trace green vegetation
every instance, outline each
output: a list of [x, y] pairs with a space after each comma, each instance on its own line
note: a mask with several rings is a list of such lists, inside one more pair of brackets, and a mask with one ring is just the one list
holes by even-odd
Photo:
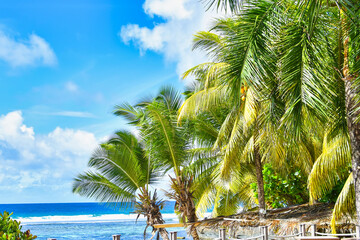
[[[360, 168], [360, 149], [359, 96], [358, 92], [360, 67], [359, 58], [360, 31], [359, 26], [360, 10], [356, 1], [328, 1], [306, 0], [302, 2], [253, 0], [249, 1], [225, 0], [221, 1], [211, 0], [210, 4], [219, 7], [228, 7], [233, 13], [232, 17], [218, 20], [209, 32], [199, 32], [194, 38], [194, 48], [205, 51], [212, 61], [196, 66], [185, 73], [183, 77], [194, 76], [201, 85], [193, 95], [186, 100], [179, 114], [179, 119], [195, 118], [200, 114], [216, 107], [231, 103], [231, 110], [221, 128], [225, 134], [219, 134], [218, 141], [223, 143], [219, 148], [224, 150], [224, 166], [234, 165], [228, 169], [235, 169], [236, 163], [243, 160], [246, 155], [241, 154], [244, 142], [249, 142], [247, 150], [251, 149], [256, 172], [259, 207], [261, 211], [265, 199], [264, 182], [261, 169], [263, 163], [270, 163], [281, 171], [291, 166], [301, 170], [301, 175], [308, 176], [308, 186], [311, 202], [325, 198], [328, 193], [345, 181], [344, 187], [337, 199], [333, 215], [333, 228], [337, 219], [344, 215], [353, 215], [357, 208], [357, 218], [360, 222]], [[224, 179], [231, 179], [231, 175], [237, 175], [228, 171]], [[352, 164], [352, 173], [345, 171]], [[229, 139], [221, 141], [224, 135]], [[250, 136], [251, 141], [246, 140], [246, 136]]]
[[[285, 175], [287, 176], [282, 176], [274, 171], [273, 167], [269, 164], [265, 164], [263, 170], [264, 183], [265, 199], [266, 203], [272, 208], [279, 208], [308, 202], [309, 198], [307, 188], [307, 176], [301, 175], [301, 170], [291, 170]], [[255, 193], [255, 197], [257, 198], [257, 187], [256, 183], [252, 183], [251, 186]]]
[[[154, 97], [134, 105], [126, 103], [116, 106], [114, 113], [126, 119], [138, 134], [132, 137], [130, 148], [137, 147], [136, 155], [111, 141], [100, 146], [109, 153], [116, 152], [116, 161], [111, 157], [92, 158], [89, 163], [107, 179], [107, 187], [94, 187], [99, 180], [82, 175], [76, 180], [74, 191], [86, 196], [95, 197], [103, 201], [144, 200], [135, 196], [135, 190], [146, 189], [152, 180], [149, 169], [139, 167], [147, 163], [158, 177], [169, 176], [171, 190], [166, 196], [176, 201], [176, 211], [184, 222], [194, 222], [207, 210], [213, 208], [213, 216], [235, 214], [242, 204], [246, 209], [258, 205], [260, 215], [265, 217], [266, 209], [317, 201], [335, 202], [332, 222], [333, 230], [337, 220], [346, 215], [355, 215], [360, 222], [360, 105], [359, 101], [360, 71], [360, 9], [356, 1], [339, 1], [305, 0], [300, 2], [276, 0], [208, 0], [208, 7], [223, 7], [232, 12], [231, 17], [217, 20], [211, 30], [197, 33], [194, 39], [194, 48], [208, 54], [210, 61], [187, 70], [182, 77], [193, 79], [193, 85], [188, 88], [183, 95], [171, 88], [165, 87]], [[86, 180], [91, 187], [81, 190], [78, 184]], [[194, 239], [198, 239], [196, 228], [190, 227], [190, 233]], [[137, 167], [130, 169], [127, 163], [130, 158]], [[110, 182], [114, 188], [109, 190]]]
[[20, 222], [17, 221], [12, 219], [11, 218], [12, 212], [10, 215], [9, 213], [5, 211], [4, 214], [0, 213], [0, 239], [3, 240], [30, 240], [38, 238], [36, 237], [38, 236], [34, 236], [30, 233], [30, 229], [24, 232], [22, 230], [22, 226], [20, 226]]
[[[144, 143], [146, 157], [162, 170], [162, 174], [166, 174], [170, 170], [174, 171], [174, 177], [170, 177], [171, 185], [174, 191], [167, 194], [170, 198], [176, 201], [176, 210], [180, 213], [181, 217], [184, 222], [196, 222], [197, 218], [195, 211], [195, 207], [191, 191], [193, 179], [184, 174], [183, 167], [190, 165], [187, 149], [192, 140], [190, 133], [188, 130], [177, 125], [176, 120], [177, 112], [182, 103], [182, 99], [180, 93], [171, 88], [162, 88], [158, 95], [151, 99], [142, 102], [134, 106], [127, 104], [116, 106], [114, 113], [119, 116], [123, 117], [136, 127], [140, 134], [143, 145]], [[190, 232], [194, 239], [199, 239], [195, 229], [191, 227]]]
[[[163, 202], [157, 199], [156, 191], [153, 195], [149, 190], [149, 185], [156, 182], [159, 172], [156, 164], [145, 155], [145, 151], [134, 135], [126, 131], [118, 131], [115, 136], [106, 142], [100, 145], [93, 155], [89, 162], [89, 166], [92, 170], [88, 171], [74, 179], [73, 192], [83, 196], [94, 198], [100, 201], [111, 202], [116, 202], [128, 206], [128, 202], [135, 203], [136, 211], [139, 215], [144, 215], [147, 219], [147, 226], [151, 226], [164, 223], [160, 210], [163, 206]], [[168, 239], [168, 235], [166, 229], [158, 229], [163, 239]], [[158, 231], [153, 227], [153, 236]], [[147, 233], [145, 228], [144, 236]]]

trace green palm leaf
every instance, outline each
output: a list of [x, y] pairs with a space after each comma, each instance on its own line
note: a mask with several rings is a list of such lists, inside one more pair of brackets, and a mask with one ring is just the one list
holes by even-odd
[[82, 196], [90, 197], [102, 202], [117, 202], [123, 205], [125, 205], [129, 202], [135, 201], [135, 191], [130, 192], [120, 187], [116, 184], [109, 180], [109, 179], [102, 175], [91, 172], [86, 172], [85, 174], [81, 174], [76, 178], [74, 180], [73, 188], [73, 192]]
[[334, 208], [331, 221], [331, 225], [333, 233], [336, 233], [336, 222], [341, 219], [344, 215], [354, 216], [355, 212], [355, 196], [354, 183], [353, 174], [351, 173], [348, 178], [341, 192], [338, 197], [336, 202]]

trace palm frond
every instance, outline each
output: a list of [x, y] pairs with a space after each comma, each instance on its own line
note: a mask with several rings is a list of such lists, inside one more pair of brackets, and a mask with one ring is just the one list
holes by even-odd
[[351, 155], [350, 144], [349, 139], [347, 135], [341, 135], [329, 141], [325, 137], [322, 153], [315, 163], [309, 176], [308, 184], [310, 196], [310, 203], [320, 198], [328, 191], [332, 189], [340, 179], [343, 179], [347, 174], [347, 170], [350, 165], [351, 159]]
[[205, 173], [206, 176], [206, 172], [211, 172], [213, 168], [219, 161], [218, 157], [218, 153], [213, 151], [212, 148], [195, 148], [188, 150], [189, 156], [191, 159], [190, 165], [184, 166], [183, 170], [183, 174], [187, 175], [188, 176], [194, 176], [196, 181], [197, 181], [199, 177], [200, 180]]
[[218, 105], [223, 105], [223, 102], [226, 97], [226, 93], [227, 95], [226, 89], [219, 87], [215, 87], [200, 91], [194, 94], [185, 101], [179, 110], [178, 121], [179, 122], [186, 118], [190, 119], [194, 118], [199, 114], [206, 111], [211, 109], [211, 107]]
[[136, 125], [139, 123], [143, 116], [143, 112], [139, 111], [140, 110], [133, 107], [133, 106], [128, 103], [123, 103], [123, 104], [115, 106], [113, 112], [115, 115], [123, 117], [130, 122], [128, 123], [131, 124]]
[[240, 0], [203, 0], [201, 1], [205, 2], [206, 7], [208, 10], [213, 8], [218, 9], [216, 10], [222, 9], [226, 11], [228, 9], [232, 12], [236, 13], [235, 12], [239, 11], [241, 2]]
[[146, 179], [142, 172], [137, 160], [127, 148], [122, 148], [104, 144], [95, 151], [93, 155], [89, 161], [89, 167], [95, 168], [98, 171], [103, 175], [107, 176], [110, 180], [114, 182], [120, 186], [122, 186], [126, 189], [132, 189], [129, 191], [135, 190], [146, 184]]
[[165, 86], [160, 89], [159, 93], [155, 99], [158, 101], [162, 101], [167, 108], [168, 112], [173, 114], [176, 113], [181, 106], [183, 102], [183, 100], [182, 96], [179, 91], [178, 91], [173, 87], [169, 86]]
[[215, 58], [220, 54], [223, 52], [224, 45], [223, 40], [221, 36], [217, 34], [205, 31], [200, 31], [194, 35], [193, 44], [193, 50], [197, 49], [206, 51], [211, 58]]
[[244, 131], [248, 131], [252, 128], [251, 127], [257, 119], [259, 114], [259, 104], [256, 98], [253, 88], [249, 88], [246, 92], [246, 97], [243, 114], [244, 118]]
[[93, 197], [101, 201], [108, 201], [113, 200], [116, 202], [124, 200], [135, 199], [135, 193], [149, 184], [157, 181], [159, 174], [158, 169], [145, 157], [145, 153], [142, 147], [134, 135], [126, 131], [119, 131], [107, 142], [99, 146], [90, 159], [88, 164], [92, 171], [81, 174], [74, 180], [74, 184], [73, 191], [84, 196]]
[[217, 189], [218, 193], [216, 197], [216, 203], [214, 207], [213, 214], [215, 216], [224, 216], [231, 215], [237, 213], [238, 213], [241, 208], [241, 203], [242, 203], [239, 197], [239, 192], [235, 194], [229, 189], [218, 187]]
[[241, 98], [241, 88], [245, 83], [249, 86], [255, 86], [254, 78], [259, 79], [264, 79], [267, 74], [273, 72], [273, 65], [268, 63], [267, 59], [271, 59], [273, 56], [272, 50], [267, 43], [269, 36], [267, 35], [272, 25], [267, 23], [270, 21], [272, 15], [276, 12], [277, 2], [275, 1], [249, 1], [244, 6], [240, 14], [233, 20], [239, 23], [232, 28], [235, 34], [229, 35], [226, 39], [226, 52], [222, 62], [227, 62], [228, 66], [223, 74], [227, 77], [226, 81], [231, 91], [231, 95], [235, 102]]
[[76, 178], [74, 179], [73, 188], [73, 192], [82, 196], [93, 198], [99, 201], [104, 202], [117, 202], [123, 205], [127, 205], [128, 202], [134, 202], [135, 198], [135, 193], [134, 189], [129, 189], [127, 190], [119, 186], [111, 181], [106, 177], [100, 174], [91, 172], [86, 172], [85, 174], [81, 174]]
[[207, 174], [207, 177], [203, 177], [201, 181], [196, 181], [194, 184], [194, 188], [198, 189], [194, 192], [197, 194], [193, 195], [197, 198], [196, 205], [196, 212], [197, 216], [202, 217], [214, 204], [216, 200], [215, 198], [216, 194], [216, 186], [212, 183], [211, 176]]
[[355, 196], [354, 183], [353, 174], [351, 173], [348, 178], [344, 185], [342, 190], [338, 197], [334, 207], [331, 222], [331, 226], [333, 233], [336, 233], [336, 222], [342, 218], [342, 217], [347, 215], [353, 217], [355, 213]]
[[[234, 126], [237, 126], [242, 127], [243, 125], [243, 117], [240, 110], [239, 110], [236, 106], [231, 108], [225, 119], [222, 124], [218, 134], [216, 142], [214, 144], [214, 148], [222, 148], [227, 144], [230, 135], [233, 131]], [[236, 125], [234, 125], [234, 121], [235, 122], [239, 123]]]
[[321, 95], [319, 81], [316, 74], [314, 72], [313, 67], [321, 65], [316, 55], [319, 51], [316, 44], [312, 41], [309, 40], [306, 29], [302, 23], [291, 23], [284, 29], [283, 36], [279, 43], [282, 47], [283, 53], [281, 60], [281, 82], [279, 88], [286, 105], [286, 110], [282, 119], [282, 123], [289, 135], [293, 136], [293, 139], [300, 140], [303, 131], [304, 115], [310, 115], [310, 112], [323, 112], [325, 115], [325, 105], [324, 100]]

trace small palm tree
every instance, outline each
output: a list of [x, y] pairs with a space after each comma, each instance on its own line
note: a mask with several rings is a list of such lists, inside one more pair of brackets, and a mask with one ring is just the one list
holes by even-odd
[[[173, 193], [168, 193], [169, 196], [176, 201], [175, 209], [181, 216], [184, 222], [192, 223], [197, 221], [194, 200], [192, 190], [192, 178], [184, 175], [183, 169], [189, 162], [189, 155], [187, 150], [190, 148], [190, 143], [192, 138], [186, 127], [177, 126], [176, 120], [177, 116], [177, 111], [180, 107], [183, 101], [180, 93], [170, 87], [164, 87], [156, 97], [133, 106], [126, 104], [115, 107], [115, 114], [124, 117], [132, 122], [137, 128], [144, 144], [147, 155], [153, 164], [162, 170], [164, 175], [172, 169], [175, 176], [170, 178], [172, 183], [171, 186]], [[199, 239], [196, 229], [192, 224], [190, 227], [190, 233], [195, 240]]]
[[[156, 191], [152, 194], [149, 190], [149, 185], [157, 181], [159, 173], [158, 170], [146, 155], [142, 145], [132, 133], [125, 131], [118, 131], [112, 139], [105, 143], [100, 145], [91, 158], [88, 165], [92, 169], [74, 179], [73, 192], [82, 196], [93, 198], [102, 202], [107, 202], [115, 205], [120, 204], [120, 207], [128, 207], [133, 205], [138, 216], [142, 215], [146, 217], [147, 221], [147, 225], [144, 232], [144, 240], [147, 228], [156, 224], [163, 224], [164, 221], [160, 212], [164, 205], [163, 201], [159, 200]], [[161, 228], [158, 231], [163, 239], [169, 239], [167, 231]], [[152, 235], [155, 236], [157, 229], [153, 228]]]

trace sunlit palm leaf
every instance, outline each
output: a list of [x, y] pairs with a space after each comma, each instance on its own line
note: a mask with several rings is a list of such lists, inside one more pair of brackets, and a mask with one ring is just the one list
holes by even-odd
[[[338, 137], [332, 139], [329, 143], [325, 137], [322, 153], [315, 163], [309, 176], [309, 184], [310, 200], [311, 202], [320, 198], [327, 192], [333, 188], [339, 180], [344, 178], [344, 174], [347, 175], [347, 170], [351, 161], [351, 155], [350, 144], [349, 139], [347, 135], [343, 136], [339, 135]], [[345, 169], [345, 171], [340, 171], [341, 169]]]
[[347, 215], [352, 217], [355, 213], [355, 194], [354, 185], [353, 174], [351, 173], [348, 178], [341, 192], [338, 197], [336, 202], [334, 208], [331, 221], [331, 225], [333, 233], [336, 233], [336, 222], [342, 218], [343, 216]]

